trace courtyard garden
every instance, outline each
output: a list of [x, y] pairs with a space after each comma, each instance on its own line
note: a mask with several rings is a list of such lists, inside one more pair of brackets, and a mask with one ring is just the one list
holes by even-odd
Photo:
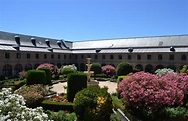
[[[126, 62], [122, 62], [116, 67], [109, 65], [102, 66], [98, 63], [92, 63], [90, 70], [92, 71], [91, 77], [88, 81], [88, 77], [87, 73], [79, 72], [75, 65], [68, 65], [58, 68], [52, 64], [48, 64], [46, 63], [39, 65], [37, 69], [26, 71], [28, 72], [20, 72], [19, 78], [7, 79], [1, 76], [0, 80], [0, 120], [3, 121], [14, 120], [12, 121], [22, 120], [45, 121], [49, 120], [58, 121], [121, 121], [123, 117], [125, 120], [136, 121], [188, 121], [188, 69], [186, 65], [178, 72], [175, 72], [171, 69], [164, 68], [156, 70], [155, 73], [147, 73], [139, 70], [132, 67], [132, 65]], [[104, 82], [109, 81], [116, 83], [116, 91], [111, 93], [107, 90], [109, 90], [107, 86], [100, 87], [98, 82]], [[59, 84], [62, 83], [66, 83], [66, 86], [62, 86], [62, 93], [53, 90], [55, 84]], [[120, 113], [124, 114], [125, 116], [121, 115]]]

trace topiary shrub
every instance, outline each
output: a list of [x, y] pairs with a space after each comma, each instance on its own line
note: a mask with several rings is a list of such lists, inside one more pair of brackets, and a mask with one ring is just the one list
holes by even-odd
[[42, 68], [38, 69], [41, 70], [45, 71], [46, 77], [46, 83], [47, 85], [52, 83], [51, 80], [52, 76], [49, 68]]
[[75, 73], [73, 72], [75, 71], [70, 68], [62, 68], [61, 70], [61, 74], [66, 75], [66, 76], [71, 73]]
[[111, 97], [109, 93], [108, 93], [106, 88], [99, 88], [91, 86], [90, 86], [77, 93], [74, 100], [74, 110], [78, 119], [78, 120], [85, 121], [109, 121], [112, 111], [113, 106]]
[[27, 76], [26, 83], [27, 85], [40, 84], [46, 84], [46, 75], [45, 71], [41, 70], [30, 70], [27, 72]]
[[102, 66], [102, 71], [108, 78], [108, 76], [112, 76], [115, 75], [116, 72], [115, 67], [114, 67], [111, 65], [104, 65], [106, 66]]
[[98, 63], [92, 63], [91, 67], [91, 71], [94, 71], [94, 79], [96, 79], [96, 74], [101, 74], [102, 73], [102, 69], [100, 64]]
[[126, 75], [132, 72], [133, 72], [133, 68], [132, 65], [126, 62], [120, 62], [122, 63], [118, 63], [120, 64], [118, 65], [116, 70], [117, 72], [117, 76]]
[[82, 89], [87, 87], [87, 75], [81, 72], [77, 73], [72, 73], [68, 75], [67, 86], [67, 98], [69, 102], [73, 102], [75, 95], [78, 91], [82, 90]]

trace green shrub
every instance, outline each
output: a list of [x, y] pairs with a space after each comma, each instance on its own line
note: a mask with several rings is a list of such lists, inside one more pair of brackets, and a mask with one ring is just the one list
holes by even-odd
[[69, 113], [61, 110], [57, 112], [54, 112], [47, 110], [47, 114], [48, 114], [50, 120], [57, 121], [75, 121], [75, 114], [73, 113]]
[[117, 76], [126, 75], [130, 73], [131, 72], [133, 72], [133, 68], [132, 65], [126, 62], [120, 62], [122, 63], [118, 63], [120, 64], [118, 65], [116, 70], [117, 72]]
[[79, 73], [72, 73], [68, 75], [67, 88], [67, 98], [69, 102], [73, 102], [75, 95], [78, 91], [82, 90], [82, 89], [87, 87], [87, 75], [81, 72], [77, 72]]
[[[159, 117], [162, 117], [166, 119], [173, 119], [175, 121], [176, 120], [187, 121], [188, 117], [188, 110], [186, 108], [178, 106], [179, 107], [168, 107], [163, 110], [161, 114], [163, 115]], [[158, 117], [157, 115], [156, 119], [157, 121], [157, 117]]]
[[130, 76], [118, 76], [117, 83], [118, 85], [119, 83], [120, 82], [125, 78], [128, 78]]
[[41, 70], [29, 70], [27, 73], [27, 78], [26, 83], [27, 85], [40, 84], [46, 84], [46, 76], [45, 71]]
[[65, 110], [71, 112], [75, 111], [73, 109], [73, 103], [59, 102], [52, 101], [48, 100], [43, 100], [41, 104], [41, 105], [45, 111], [46, 110], [56, 111], [56, 112], [61, 110]]
[[100, 64], [98, 63], [92, 63], [91, 67], [91, 71], [94, 71], [94, 80], [96, 78], [96, 74], [101, 74], [102, 73], [102, 69]]
[[121, 121], [121, 117], [118, 115], [113, 113], [110, 117], [110, 121]]
[[49, 68], [41, 68], [38, 70], [42, 70], [45, 71], [46, 77], [46, 83], [47, 85], [52, 83], [51, 80], [52, 79], [51, 72]]
[[110, 94], [108, 93], [106, 88], [99, 88], [91, 86], [82, 90], [76, 94], [74, 102], [74, 110], [78, 119], [78, 120], [91, 121], [108, 121], [110, 120], [110, 116], [112, 112], [113, 105], [112, 104], [112, 100]]
[[188, 74], [188, 66], [186, 65], [184, 65], [182, 69], [181, 68], [180, 73], [184, 73]]
[[73, 72], [75, 71], [70, 68], [63, 68], [62, 67], [61, 72], [63, 75], [67, 75], [71, 73], [75, 73]]

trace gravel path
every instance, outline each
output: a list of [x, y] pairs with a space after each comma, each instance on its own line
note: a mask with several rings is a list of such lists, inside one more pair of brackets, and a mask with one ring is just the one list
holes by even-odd
[[[107, 86], [108, 87], [108, 91], [109, 93], [113, 93], [116, 92], [117, 84], [115, 82], [105, 81], [99, 81], [99, 86], [102, 87]], [[50, 89], [58, 93], [66, 93], [66, 89], [63, 88], [66, 86], [67, 86], [67, 82], [63, 82], [63, 83], [54, 84], [52, 89]]]

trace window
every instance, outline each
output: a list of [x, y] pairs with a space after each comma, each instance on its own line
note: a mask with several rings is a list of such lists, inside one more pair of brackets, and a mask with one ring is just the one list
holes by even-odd
[[62, 58], [61, 57], [59, 53], [58, 55], [58, 59]]
[[118, 59], [122, 59], [122, 55], [118, 55]]
[[36, 59], [39, 59], [39, 54], [36, 54]]
[[66, 55], [64, 55], [64, 59], [66, 59]]
[[160, 55], [162, 54], [158, 55], [158, 60], [162, 60], [162, 55]]
[[69, 55], [69, 59], [73, 58], [71, 57], [73, 56]]
[[98, 55], [95, 55], [95, 59], [98, 59]]
[[17, 53], [16, 56], [16, 58], [20, 59], [21, 57], [21, 53]]
[[27, 53], [26, 57], [27, 55], [27, 59], [30, 59], [30, 53]]
[[10, 53], [5, 53], [5, 58], [8, 58], [6, 59], [10, 58]]
[[112, 55], [110, 55], [110, 59], [113, 59], [115, 57]]
[[169, 55], [169, 60], [174, 60], [174, 55], [172, 54]]
[[81, 55], [81, 59], [85, 58], [84, 57], [84, 55]]
[[88, 54], [87, 58], [91, 58], [90, 54], [89, 56]]
[[141, 60], [141, 55], [137, 55], [137, 60]]
[[131, 56], [130, 53], [127, 57], [128, 60], [131, 60]]
[[47, 54], [44, 54], [44, 59], [47, 59]]
[[151, 55], [147, 55], [147, 60], [151, 60]]
[[105, 59], [105, 55], [102, 55], [102, 59]]
[[187, 61], [186, 60], [186, 55], [184, 54], [182, 55], [181, 56], [181, 60]]
[[54, 57], [54, 54], [51, 54], [51, 59], [55, 58]]
[[77, 57], [79, 56], [75, 55], [75, 59], [79, 58]]

